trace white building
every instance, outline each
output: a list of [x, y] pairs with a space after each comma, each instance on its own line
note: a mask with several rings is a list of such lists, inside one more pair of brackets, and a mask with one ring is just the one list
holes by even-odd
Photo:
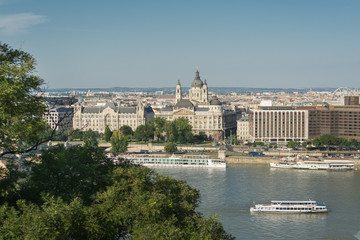
[[291, 140], [295, 140], [304, 141], [308, 139], [308, 110], [295, 110], [295, 108], [289, 107], [270, 107], [267, 109], [255, 110], [251, 110], [249, 114], [249, 132], [251, 137], [251, 141], [281, 142], [286, 142]]
[[249, 121], [248, 116], [242, 118], [238, 120], [237, 121], [237, 139], [240, 141], [245, 141], [250, 139], [249, 128]]
[[109, 126], [110, 130], [113, 131], [118, 130], [122, 126], [126, 125], [131, 127], [134, 131], [140, 125], [144, 125], [146, 121], [150, 120], [154, 117], [154, 113], [151, 107], [144, 107], [141, 103], [137, 106], [124, 107], [118, 105], [113, 102], [109, 102], [102, 104], [98, 104], [94, 106], [85, 106], [77, 105], [75, 109], [73, 121], [73, 129], [81, 129], [82, 131], [86, 131], [90, 129], [102, 133], [105, 131], [105, 127]]

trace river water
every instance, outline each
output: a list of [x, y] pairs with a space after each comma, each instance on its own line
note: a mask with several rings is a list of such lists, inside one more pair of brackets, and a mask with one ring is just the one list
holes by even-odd
[[[270, 169], [268, 165], [246, 165], [230, 166], [226, 169], [184, 168], [156, 168], [157, 173], [173, 176], [177, 179], [186, 180], [190, 186], [200, 190], [201, 200], [198, 211], [207, 216], [217, 214], [226, 231], [239, 239], [356, 239], [360, 239], [360, 171], [331, 171], [276, 169]], [[327, 205], [329, 213], [325, 214], [250, 214], [249, 209], [254, 203], [266, 203], [272, 200], [308, 200], [308, 198]]]

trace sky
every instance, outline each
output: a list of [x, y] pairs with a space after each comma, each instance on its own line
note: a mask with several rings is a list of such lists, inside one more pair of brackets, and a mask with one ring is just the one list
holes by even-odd
[[360, 87], [360, 0], [241, 0], [231, 1], [195, 0], [191, 1], [149, 0], [58, 1], [40, 0], [0, 0], [0, 41], [16, 49], [20, 48], [34, 56], [37, 62], [37, 75], [44, 79], [47, 88], [100, 88], [123, 87], [175, 87], [179, 78], [183, 87], [189, 87], [198, 68], [202, 79], [206, 78], [209, 87], [252, 87], [271, 88]]

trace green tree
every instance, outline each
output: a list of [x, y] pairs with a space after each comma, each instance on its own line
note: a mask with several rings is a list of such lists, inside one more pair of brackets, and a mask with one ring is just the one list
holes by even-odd
[[84, 133], [83, 134], [83, 140], [86, 147], [95, 148], [99, 147], [98, 146], [98, 143], [96, 135], [96, 133], [90, 129]]
[[336, 137], [330, 134], [325, 134], [321, 136], [320, 137], [319, 139], [322, 144], [327, 146], [328, 147], [332, 145], [335, 145], [336, 143]]
[[145, 125], [139, 125], [136, 129], [134, 133], [134, 137], [138, 140], [143, 141], [143, 140], [147, 140], [146, 132], [145, 129], [146, 129]]
[[33, 74], [35, 70], [35, 59], [29, 54], [21, 50], [14, 50], [6, 44], [0, 42], [0, 157], [10, 153], [21, 153], [28, 152], [36, 148], [42, 143], [49, 139], [42, 139], [41, 135], [46, 125], [42, 118], [45, 108], [42, 98], [32, 93], [41, 91], [40, 87], [44, 81], [40, 77]]
[[170, 142], [169, 142], [165, 144], [164, 150], [169, 153], [173, 153], [177, 152], [178, 149], [177, 148], [174, 143]]
[[192, 133], [192, 127], [190, 124], [188, 119], [184, 118], [179, 118], [172, 121], [167, 122], [165, 125], [165, 129], [167, 140], [167, 141], [174, 142], [179, 142], [183, 143], [188, 142], [192, 142], [194, 138], [193, 134]]
[[233, 133], [230, 137], [230, 144], [234, 145], [238, 145], [239, 143], [236, 135], [234, 134]]
[[167, 121], [165, 118], [158, 117], [154, 117], [153, 120], [155, 128], [154, 135], [155, 137], [158, 141], [162, 139], [163, 138], [163, 134], [165, 130], [165, 128]]
[[112, 135], [113, 134], [108, 125], [106, 125], [104, 133], [104, 140], [107, 142], [109, 142]]
[[294, 149], [295, 147], [295, 142], [291, 140], [288, 142], [287, 143], [286, 147], [287, 145], [287, 149], [288, 148]]
[[301, 142], [303, 143], [301, 144], [303, 148], [306, 148], [307, 146], [307, 142], [303, 141], [305, 142]]
[[146, 141], [150, 139], [153, 139], [154, 135], [154, 125], [152, 121], [148, 121], [145, 125], [139, 125], [136, 129], [134, 133], [134, 136], [137, 140]]
[[320, 138], [316, 138], [312, 140], [312, 144], [316, 147], [320, 147], [322, 144], [320, 140], [318, 139]]
[[131, 137], [134, 133], [131, 127], [127, 125], [124, 125], [121, 127], [120, 128], [121, 133], [125, 136], [127, 136]]
[[38, 204], [41, 199], [41, 194], [46, 193], [62, 199], [68, 202], [75, 198], [81, 198], [83, 202], [90, 203], [94, 199], [97, 192], [105, 189], [105, 187], [111, 184], [111, 175], [114, 168], [113, 161], [105, 157], [104, 153], [97, 148], [73, 147], [66, 149], [64, 146], [60, 145], [42, 152], [41, 156], [36, 156], [28, 163], [31, 168], [30, 178], [26, 182], [21, 185], [20, 195], [25, 199]]
[[83, 138], [83, 132], [81, 131], [82, 130], [76, 129], [72, 131], [70, 135], [73, 140], [82, 140]]
[[112, 152], [115, 156], [116, 155], [120, 153], [123, 153], [127, 151], [128, 144], [128, 140], [130, 136], [124, 136], [124, 135], [121, 130], [116, 130], [113, 134], [110, 140], [111, 144], [111, 154]]

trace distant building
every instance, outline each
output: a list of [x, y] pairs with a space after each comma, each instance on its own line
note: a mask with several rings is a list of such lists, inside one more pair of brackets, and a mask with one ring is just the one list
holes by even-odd
[[51, 107], [60, 106], [70, 106], [77, 102], [78, 100], [73, 96], [47, 96], [49, 97], [45, 97], [46, 104], [51, 108]]
[[237, 139], [240, 141], [245, 141], [250, 139], [249, 128], [249, 120], [248, 116], [244, 116], [246, 117], [243, 117], [238, 120], [237, 121]]
[[[354, 139], [360, 140], [360, 107], [359, 102], [355, 105], [334, 106], [330, 105], [328, 109], [321, 109], [309, 110], [309, 138], [315, 138], [325, 134], [330, 134], [335, 136], [349, 139], [353, 138]], [[352, 103], [350, 100], [348, 103]]]
[[95, 106], [83, 106], [79, 105], [75, 106], [75, 110], [74, 114], [73, 125], [74, 129], [79, 129], [83, 131], [86, 131], [90, 129], [97, 132], [102, 133], [105, 131], [105, 127], [108, 126], [113, 131], [118, 130], [122, 126], [126, 125], [131, 127], [134, 131], [140, 125], [144, 125], [147, 121], [153, 119], [154, 113], [151, 107], [144, 107], [141, 103], [137, 106], [124, 107], [118, 105], [113, 102], [108, 102], [103, 104], [99, 104]]
[[225, 138], [236, 132], [236, 115], [237, 113], [235, 108], [229, 109], [223, 106], [222, 105], [218, 98], [214, 97], [210, 102], [208, 98], [208, 89], [206, 81], [205, 79], [203, 83], [200, 77], [198, 69], [195, 74], [195, 78], [193, 81], [189, 90], [189, 99], [183, 99], [181, 85], [179, 79], [176, 88], [176, 105], [160, 109], [155, 112], [155, 116], [164, 118], [171, 121], [177, 118], [184, 118], [188, 119], [193, 128], [193, 133], [196, 134], [203, 132], [209, 137], [218, 140], [223, 139], [225, 133]]
[[53, 129], [55, 129], [63, 132], [73, 127], [73, 117], [74, 109], [72, 108], [59, 107], [55, 108], [52, 108], [47, 111], [44, 115], [44, 117], [43, 117], [49, 126]]
[[249, 131], [250, 137], [252, 141], [281, 142], [287, 142], [291, 140], [295, 140], [304, 141], [308, 139], [308, 110], [298, 110], [294, 107], [283, 107], [264, 107], [259, 110], [250, 110], [249, 117]]

